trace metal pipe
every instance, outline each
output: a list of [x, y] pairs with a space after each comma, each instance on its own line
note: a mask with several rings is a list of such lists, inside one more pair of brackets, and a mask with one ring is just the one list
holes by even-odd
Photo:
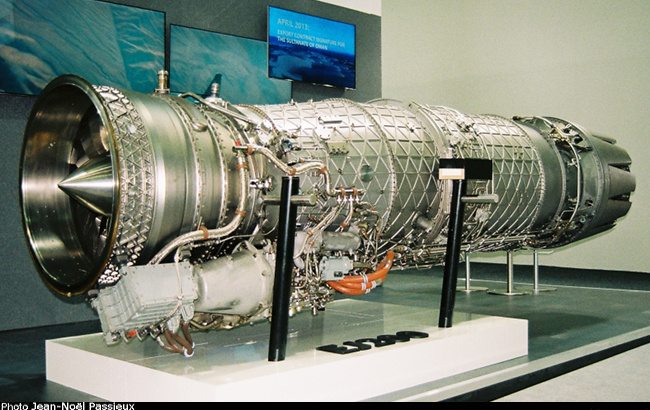
[[248, 198], [248, 188], [246, 181], [248, 180], [243, 158], [239, 155], [237, 158], [239, 173], [239, 199], [238, 208], [232, 220], [225, 226], [218, 228], [193, 231], [178, 237], [163, 247], [151, 260], [148, 264], [155, 264], [159, 263], [173, 251], [178, 248], [187, 244], [197, 241], [222, 238], [233, 233], [238, 228], [242, 221], [244, 216]]
[[507, 251], [507, 276], [506, 291], [502, 291], [492, 290], [487, 292], [490, 294], [510, 296], [517, 296], [531, 294], [528, 291], [518, 290], [514, 288], [514, 272], [513, 251]]
[[534, 290], [536, 293], [539, 289], [539, 262], [538, 251], [534, 250], [533, 258], [534, 260]]
[[507, 292], [508, 294], [512, 294], [514, 290], [513, 286], [514, 272], [514, 265], [512, 253], [513, 252], [509, 251], [507, 253]]
[[[479, 287], [471, 286], [471, 260], [469, 251], [464, 251], [465, 259], [465, 285], [457, 290], [468, 293], [472, 292], [481, 291], [485, 291], [488, 289], [484, 287]], [[466, 202], [463, 200], [464, 204]]]

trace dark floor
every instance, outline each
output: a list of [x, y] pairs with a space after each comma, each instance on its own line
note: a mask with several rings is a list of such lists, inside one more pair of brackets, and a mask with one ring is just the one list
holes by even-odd
[[[504, 296], [478, 292], [456, 292], [455, 311], [527, 319], [529, 324], [529, 354], [524, 363], [534, 370], [497, 380], [489, 385], [449, 394], [443, 399], [455, 401], [486, 401], [498, 398], [646, 344], [650, 342], [650, 274], [622, 272], [592, 271], [541, 266], [539, 278], [541, 290], [551, 287], [557, 290], [534, 293], [523, 296]], [[62, 401], [96, 401], [96, 398], [45, 380], [45, 340], [101, 331], [97, 321], [32, 329], [0, 332], [0, 398], [3, 402]], [[393, 271], [381, 288], [359, 298], [365, 300], [439, 309], [442, 285], [443, 266], [424, 270]], [[505, 265], [474, 263], [471, 267], [472, 286], [501, 290], [506, 290], [507, 269]], [[514, 266], [514, 284], [517, 289], [531, 288], [533, 283], [533, 266]], [[522, 366], [522, 361], [497, 367], [501, 374], [509, 367]], [[464, 265], [460, 274], [459, 287], [464, 288]], [[76, 366], [92, 366], [92, 363], [74, 363], [71, 370]], [[480, 374], [484, 378], [492, 369], [486, 369]], [[475, 375], [465, 375], [464, 384]], [[460, 379], [456, 379], [439, 383], [456, 383]], [[612, 392], [611, 400], [616, 402], [616, 392]]]
[[[529, 353], [525, 361], [517, 361], [506, 366], [528, 366], [531, 370], [522, 374], [514, 371], [512, 377], [505, 375], [488, 386], [476, 382], [476, 388], [460, 389], [456, 395], [450, 393], [433, 398], [457, 401], [490, 401], [574, 370], [600, 361], [643, 345], [650, 343], [650, 274], [557, 268], [540, 266], [538, 290], [555, 289], [521, 296], [503, 296], [485, 292], [456, 292], [455, 311], [469, 312], [484, 315], [527, 319], [529, 328]], [[443, 267], [436, 267], [429, 270], [393, 272], [380, 291], [363, 296], [369, 300], [438, 308], [442, 286]], [[507, 267], [503, 265], [473, 263], [471, 267], [471, 287], [483, 287], [500, 292], [506, 292]], [[534, 268], [530, 266], [514, 266], [514, 287], [518, 290], [533, 290]], [[468, 384], [468, 377], [485, 377], [491, 370], [506, 373], [503, 365], [495, 368], [428, 386], [428, 389], [440, 388], [441, 384], [450, 383]], [[465, 267], [461, 266], [460, 279], [464, 279]], [[464, 288], [465, 280], [459, 280], [459, 288]], [[616, 392], [612, 391], [611, 401], [616, 401]], [[643, 364], [650, 365], [650, 356]], [[639, 388], [647, 391], [645, 384]]]

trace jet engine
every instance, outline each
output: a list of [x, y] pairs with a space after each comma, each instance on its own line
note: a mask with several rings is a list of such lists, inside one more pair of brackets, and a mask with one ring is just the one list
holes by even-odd
[[446, 107], [388, 100], [360, 103], [342, 99], [258, 106], [232, 105], [216, 96], [169, 93], [163, 80], [155, 93], [147, 94], [93, 84], [68, 74], [52, 81], [37, 99], [27, 123], [21, 161], [21, 209], [28, 246], [41, 277], [53, 290], [65, 295], [85, 294], [99, 315], [107, 344], [135, 337], [154, 337], [167, 350], [191, 355], [191, 329], [221, 329], [268, 319], [271, 313], [281, 179], [286, 176], [299, 176], [299, 196], [289, 312], [321, 310], [336, 292], [361, 295], [382, 284], [390, 269], [443, 264], [450, 212], [451, 182], [437, 176], [440, 158], [491, 159], [492, 179], [467, 182], [467, 195], [491, 199], [487, 201], [467, 201], [462, 232], [462, 249], [471, 252], [556, 248], [607, 230], [628, 212], [636, 178], [630, 173], [631, 157], [612, 139], [593, 134], [573, 122], [551, 117], [506, 117], [467, 114]]

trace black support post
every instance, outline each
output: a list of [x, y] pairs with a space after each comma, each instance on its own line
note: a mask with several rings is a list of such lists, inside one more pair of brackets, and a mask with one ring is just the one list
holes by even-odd
[[292, 203], [292, 196], [298, 194], [299, 178], [295, 177], [283, 177], [282, 182], [280, 204], [280, 211], [278, 227], [277, 249], [273, 295], [273, 299], [268, 357], [268, 361], [281, 361], [285, 358], [288, 328], [290, 295], [293, 267], [293, 259], [296, 221], [297, 217], [297, 205]]
[[[452, 320], [457, 284], [458, 270], [462, 241], [462, 228], [464, 216], [464, 197], [466, 196], [467, 180], [472, 179], [492, 179], [492, 161], [484, 159], [458, 158], [439, 159], [439, 180], [452, 180], [452, 194], [449, 221], [449, 229], [447, 242], [439, 319], [439, 327], [444, 328], [452, 327]], [[479, 197], [473, 199], [483, 202]]]
[[449, 230], [446, 249], [444, 275], [443, 280], [440, 311], [439, 316], [439, 327], [444, 328], [452, 327], [452, 319], [457, 285], [458, 269], [462, 239], [462, 226], [464, 214], [464, 206], [462, 199], [466, 192], [466, 181], [463, 179], [456, 179], [452, 181], [453, 185], [451, 203], [451, 210], [449, 224]]

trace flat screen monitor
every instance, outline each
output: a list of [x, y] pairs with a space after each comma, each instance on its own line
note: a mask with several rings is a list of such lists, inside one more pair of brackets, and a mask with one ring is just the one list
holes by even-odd
[[356, 53], [355, 49], [356, 33], [355, 25], [273, 7], [269, 7], [268, 18], [268, 69], [269, 77], [353, 89], [356, 85]]

